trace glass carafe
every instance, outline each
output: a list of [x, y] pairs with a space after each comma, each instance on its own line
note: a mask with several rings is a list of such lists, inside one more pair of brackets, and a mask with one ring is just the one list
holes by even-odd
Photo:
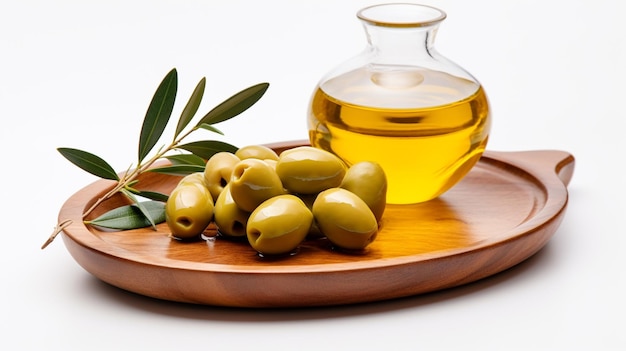
[[491, 121], [489, 103], [483, 87], [470, 73], [438, 53], [434, 47], [434, 39], [439, 26], [447, 15], [441, 10], [425, 5], [400, 3], [375, 5], [360, 10], [357, 14], [366, 31], [367, 45], [363, 52], [333, 69], [320, 80], [311, 99], [308, 114], [309, 139], [312, 145], [333, 152], [350, 165], [363, 161], [376, 161], [383, 167], [388, 179], [387, 202], [391, 204], [419, 203], [438, 197], [461, 180], [479, 160], [487, 144]]

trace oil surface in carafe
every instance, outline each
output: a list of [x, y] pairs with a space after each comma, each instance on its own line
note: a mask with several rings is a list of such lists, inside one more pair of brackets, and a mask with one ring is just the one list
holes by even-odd
[[479, 83], [441, 72], [416, 68], [397, 70], [386, 68], [377, 70], [370, 67], [354, 70], [322, 83], [315, 91], [310, 105], [308, 124], [311, 144], [335, 153], [350, 165], [365, 160], [378, 162], [384, 169], [388, 179], [387, 203], [402, 204], [424, 202], [439, 196], [463, 178], [480, 158], [486, 146], [490, 127], [490, 112], [486, 95]]

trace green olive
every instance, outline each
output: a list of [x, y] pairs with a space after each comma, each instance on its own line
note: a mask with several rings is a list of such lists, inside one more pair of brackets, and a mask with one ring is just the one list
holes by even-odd
[[238, 162], [233, 169], [230, 182], [230, 189], [231, 195], [235, 203], [244, 211], [251, 212], [264, 201], [272, 197], [279, 195], [284, 194], [284, 190], [281, 181], [273, 167], [261, 160], [257, 159], [245, 159]]
[[203, 172], [194, 172], [183, 177], [179, 182], [177, 186], [183, 185], [187, 183], [195, 183], [199, 184], [203, 186], [206, 186], [206, 184]]
[[214, 221], [220, 234], [227, 237], [246, 237], [246, 226], [250, 213], [239, 208], [232, 198], [230, 191], [230, 184], [227, 184], [219, 195], [214, 207]]
[[218, 152], [208, 159], [204, 173], [206, 185], [215, 201], [224, 188], [226, 184], [230, 181], [233, 168], [240, 160], [235, 154], [228, 152]]
[[342, 188], [333, 188], [324, 191], [319, 194], [314, 202], [312, 212], [318, 227], [325, 236], [336, 246], [340, 248], [352, 250], [360, 250], [365, 248], [376, 238], [378, 231], [378, 223], [374, 215], [367, 205], [361, 198], [347, 190]]
[[355, 194], [363, 199], [373, 213], [379, 222], [382, 217], [386, 206], [387, 180], [385, 173], [381, 166], [377, 162], [364, 161], [356, 163], [349, 167], [342, 181], [340, 187], [345, 189]]
[[202, 234], [211, 222], [213, 217], [214, 203], [211, 195], [206, 187], [196, 183], [186, 183], [175, 188], [170, 195], [166, 203], [166, 222], [170, 230], [173, 237], [181, 239], [191, 239]]
[[306, 146], [302, 146], [287, 150], [280, 154], [276, 167], [276, 171], [280, 178], [285, 188], [292, 193], [315, 194], [327, 189], [339, 186], [346, 172], [346, 165], [342, 160], [335, 155], [327, 151], [313, 147]]
[[313, 215], [301, 199], [293, 195], [287, 194], [273, 197], [260, 204], [250, 215], [247, 225], [247, 237], [250, 244], [256, 251], [263, 255], [277, 255], [289, 253], [296, 249], [305, 238], [308, 233], [313, 221]]
[[278, 160], [278, 156], [276, 152], [272, 149], [266, 146], [262, 145], [250, 145], [239, 148], [235, 153], [241, 160], [251, 158], [263, 160]]
[[275, 170], [276, 170], [277, 160], [269, 159], [264, 159], [263, 161], [267, 163], [269, 165]]

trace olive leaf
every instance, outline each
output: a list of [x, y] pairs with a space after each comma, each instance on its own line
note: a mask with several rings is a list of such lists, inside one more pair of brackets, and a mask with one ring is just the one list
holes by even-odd
[[128, 198], [133, 202], [143, 215], [148, 221], [154, 230], [156, 230], [156, 224], [150, 213], [143, 203], [139, 201], [136, 197], [130, 190], [123, 188], [119, 191], [121, 192]]
[[198, 172], [204, 172], [206, 164], [204, 159], [194, 154], [177, 154], [163, 157], [170, 161], [171, 165], [156, 167], [149, 169], [150, 172], [179, 176], [183, 176]]
[[[106, 228], [120, 230], [136, 229], [150, 226], [154, 223], [161, 223], [165, 221], [165, 203], [158, 201], [144, 201], [144, 202], [118, 207], [111, 210], [92, 220], [83, 223]], [[150, 215], [152, 222], [146, 217], [139, 206], [143, 207]]]
[[161, 136], [170, 118], [172, 113], [177, 92], [177, 70], [174, 68], [167, 74], [160, 84], [155, 93], [149, 106], [144, 119], [140, 134], [138, 156], [139, 163], [141, 162], [153, 148]]
[[204, 171], [205, 167], [204, 165], [202, 166], [186, 164], [187, 165], [179, 164], [180, 165], [175, 165], [159, 167], [149, 169], [150, 172], [165, 174], [178, 176], [182, 176], [190, 174]]
[[145, 191], [138, 191], [134, 194], [141, 196], [148, 199], [162, 202], [166, 203], [169, 197], [169, 196], [165, 194], [159, 192], [151, 191], [147, 191], [143, 190]]
[[224, 134], [223, 132], [212, 125], [205, 123], [201, 124], [200, 124], [198, 128], [205, 129], [216, 133], [221, 135], [225, 135]]
[[94, 175], [104, 179], [114, 180], [119, 181], [119, 177], [113, 168], [103, 159], [91, 153], [77, 149], [71, 148], [57, 148], [58, 152], [68, 160], [80, 168]]
[[192, 153], [206, 160], [207, 160], [216, 153], [224, 151], [234, 153], [239, 149], [237, 147], [228, 143], [214, 140], [203, 140], [199, 141], [192, 142], [178, 146], [178, 148], [183, 149]]
[[164, 157], [169, 160], [172, 165], [192, 165], [205, 166], [205, 160], [193, 154], [177, 154], [175, 155], [169, 155]]
[[197, 111], [202, 100], [205, 88], [206, 82], [206, 78], [203, 77], [199, 82], [195, 88], [190, 98], [182, 112], [178, 122], [174, 136], [175, 139], [180, 134], [193, 118]]
[[261, 83], [245, 89], [237, 93], [224, 101], [207, 113], [199, 122], [196, 126], [200, 126], [203, 124], [216, 124], [225, 121], [238, 115], [246, 110], [257, 102], [264, 94], [269, 87], [269, 83]]
[[126, 189], [134, 194], [150, 200], [165, 202], [167, 202], [169, 195], [158, 192], [146, 190], [139, 190], [133, 187], [133, 185], [139, 181], [135, 181], [126, 186]]

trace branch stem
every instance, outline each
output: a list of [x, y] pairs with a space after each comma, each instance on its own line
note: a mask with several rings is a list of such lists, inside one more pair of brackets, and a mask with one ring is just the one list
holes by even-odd
[[[129, 172], [124, 173], [117, 183], [104, 195], [95, 202], [81, 215], [83, 220], [96, 208], [102, 203], [123, 189], [126, 188], [142, 174], [148, 170], [154, 163], [162, 158], [168, 152], [177, 148], [184, 139], [199, 127], [196, 126], [180, 136], [164, 149], [162, 149], [146, 161], [142, 163], [140, 162], [136, 168]], [[68, 219], [61, 222], [56, 225], [52, 233], [47, 240], [41, 247], [42, 250], [46, 248], [56, 237], [63, 229], [72, 223], [72, 221]]]
[[101, 197], [83, 213], [82, 218], [86, 218], [89, 214], [103, 202], [111, 197], [121, 190], [125, 188], [139, 176], [152, 166], [155, 162], [162, 158], [168, 152], [177, 148], [180, 143], [190, 134], [198, 128], [193, 128], [182, 135], [165, 148], [157, 153], [144, 163], [141, 163], [129, 173], [125, 173], [120, 179], [115, 186], [108, 191], [105, 195]]

